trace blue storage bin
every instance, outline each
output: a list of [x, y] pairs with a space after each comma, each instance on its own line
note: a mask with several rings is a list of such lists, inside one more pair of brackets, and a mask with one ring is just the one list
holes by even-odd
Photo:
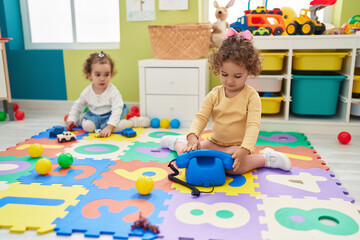
[[336, 112], [339, 93], [341, 83], [346, 76], [331, 72], [294, 72], [291, 84], [291, 95], [292, 99], [290, 107], [291, 112], [296, 114], [305, 115], [334, 115]]

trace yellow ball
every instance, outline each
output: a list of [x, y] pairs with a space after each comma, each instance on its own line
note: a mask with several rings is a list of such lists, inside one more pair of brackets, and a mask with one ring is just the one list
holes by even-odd
[[162, 119], [160, 122], [160, 127], [163, 128], [169, 128], [170, 124], [170, 121], [167, 119]]
[[46, 158], [41, 158], [43, 159], [39, 159], [35, 164], [35, 170], [40, 174], [46, 174], [50, 172], [52, 168], [52, 164], [50, 160]]
[[143, 195], [147, 195], [148, 194], [152, 191], [154, 184], [153, 179], [151, 177], [147, 176], [142, 176], [138, 178], [136, 182], [136, 188], [139, 193]]
[[37, 143], [30, 145], [30, 146], [28, 150], [29, 155], [33, 158], [38, 158], [42, 155], [43, 151], [43, 149], [42, 145], [41, 145]]

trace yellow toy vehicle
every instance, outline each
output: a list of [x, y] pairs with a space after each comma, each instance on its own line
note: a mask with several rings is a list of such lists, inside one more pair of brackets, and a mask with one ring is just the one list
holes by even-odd
[[320, 35], [326, 30], [326, 28], [324, 24], [317, 20], [312, 20], [307, 14], [311, 11], [308, 9], [301, 9], [300, 16], [287, 26], [286, 31], [289, 35], [294, 35], [298, 34], [303, 35], [309, 35], [313, 34]]
[[251, 14], [262, 14], [267, 13], [266, 7], [264, 6], [257, 6], [257, 7], [256, 9], [251, 11]]
[[349, 23], [344, 24], [342, 27], [347, 34], [350, 34], [352, 29], [355, 28], [359, 28], [360, 26], [360, 15], [355, 15], [347, 22]]

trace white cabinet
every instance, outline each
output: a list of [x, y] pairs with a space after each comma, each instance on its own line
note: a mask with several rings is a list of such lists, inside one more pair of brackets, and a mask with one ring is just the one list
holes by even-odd
[[207, 59], [189, 60], [170, 60], [148, 59], [139, 61], [139, 85], [140, 111], [141, 115], [146, 115], [152, 118], [167, 119], [171, 120], [175, 118], [179, 119], [182, 127], [189, 127], [195, 115], [199, 110], [206, 95], [209, 91], [209, 75]]
[[[284, 64], [280, 74], [284, 77], [281, 93], [285, 100], [282, 104], [280, 113], [273, 115], [262, 115], [262, 129], [269, 131], [293, 131], [317, 133], [338, 133], [342, 131], [349, 131], [351, 134], [360, 135], [360, 118], [355, 116], [351, 115], [351, 102], [355, 100], [351, 98], [355, 72], [355, 62], [357, 55], [357, 51], [360, 47], [360, 35], [314, 35], [312, 36], [273, 36], [269, 37], [259, 36], [255, 36], [253, 41], [256, 47], [262, 51], [286, 52], [286, 56], [284, 60]], [[291, 113], [291, 104], [292, 99], [291, 92], [292, 85], [294, 52], [303, 51], [312, 51], [345, 52], [349, 54], [343, 59], [342, 68], [337, 72], [347, 77], [342, 81], [337, 106], [336, 114], [332, 116], [304, 116]]]

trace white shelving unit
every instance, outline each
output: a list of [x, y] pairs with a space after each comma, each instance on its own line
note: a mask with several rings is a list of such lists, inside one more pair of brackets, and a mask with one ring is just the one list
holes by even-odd
[[[360, 35], [315, 35], [311, 36], [255, 36], [253, 41], [256, 47], [261, 50], [287, 52], [287, 56], [284, 59], [284, 63], [282, 73], [284, 80], [282, 90], [282, 94], [285, 98], [279, 114], [262, 116], [262, 128], [269, 130], [294, 131], [299, 131], [307, 133], [338, 133], [345, 130], [351, 132], [351, 134], [360, 135], [360, 117], [350, 115], [350, 111], [352, 99], [352, 90], [355, 68], [355, 63], [358, 49], [360, 49]], [[328, 50], [346, 52], [350, 54], [343, 59], [342, 69], [338, 73], [348, 76], [341, 84], [340, 92], [336, 114], [332, 116], [305, 116], [292, 114], [290, 110], [291, 94], [291, 81], [293, 72], [292, 68], [293, 60], [293, 53], [297, 50]]]

